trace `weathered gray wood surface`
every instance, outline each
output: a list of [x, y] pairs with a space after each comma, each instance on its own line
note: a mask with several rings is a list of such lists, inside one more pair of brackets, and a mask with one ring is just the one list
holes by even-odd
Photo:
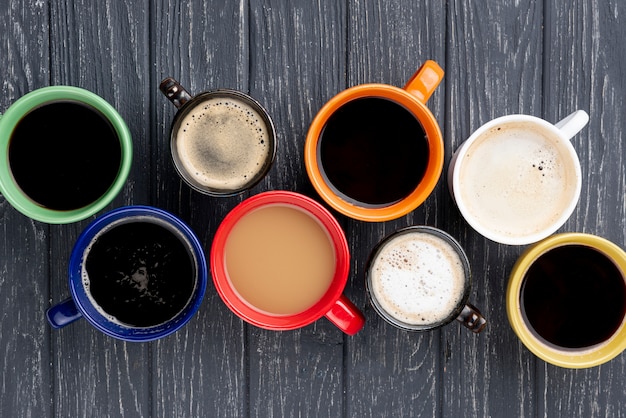
[[[128, 204], [151, 204], [179, 214], [197, 233], [207, 253], [219, 222], [234, 205], [249, 195], [272, 189], [292, 189], [317, 198], [306, 176], [301, 156], [307, 128], [318, 109], [338, 91], [359, 83], [380, 82], [401, 86], [425, 59], [434, 59], [447, 71], [443, 82], [428, 103], [444, 132], [447, 164], [454, 149], [480, 125], [497, 116], [513, 113], [533, 114], [555, 122], [577, 108], [588, 110], [591, 124], [572, 140], [581, 158], [584, 180], [580, 205], [561, 231], [579, 231], [601, 235], [624, 247], [626, 238], [626, 122], [626, 60], [624, 53], [626, 3], [619, 1], [423, 1], [399, 0], [290, 2], [279, 0], [258, 1], [88, 0], [32, 1], [0, 1], [0, 113], [23, 94], [42, 86], [66, 84], [89, 88], [113, 104], [127, 121], [134, 138], [135, 159], [127, 187], [108, 209]], [[504, 303], [507, 274], [523, 248], [500, 246], [477, 235], [460, 217], [445, 187], [445, 173], [433, 195], [417, 210], [393, 222], [369, 224], [338, 217], [347, 234], [353, 257], [347, 295], [366, 313], [366, 328], [354, 337], [346, 337], [324, 318], [301, 330], [280, 333], [261, 330], [242, 323], [224, 306], [211, 284], [198, 315], [178, 333], [152, 344], [124, 343], [104, 336], [83, 321], [56, 332], [47, 327], [44, 309], [68, 296], [66, 269], [72, 245], [89, 220], [70, 225], [50, 226], [26, 219], [0, 197], [0, 417], [196, 417], [203, 416], [486, 417], [537, 416], [558, 417], [626, 417], [625, 354], [600, 367], [578, 371], [557, 368], [537, 359], [517, 341], [507, 322]], [[215, 199], [191, 191], [176, 175], [169, 156], [169, 126], [176, 109], [157, 91], [160, 79], [173, 75], [193, 93], [224, 86], [247, 91], [265, 105], [276, 123], [279, 145], [276, 162], [268, 177], [250, 192], [235, 198]], [[385, 324], [369, 307], [364, 293], [363, 272], [368, 254], [377, 241], [396, 229], [411, 224], [428, 224], [447, 230], [465, 246], [475, 274], [472, 300], [490, 320], [487, 330], [478, 337], [453, 324], [438, 331], [422, 334], [402, 332]]]

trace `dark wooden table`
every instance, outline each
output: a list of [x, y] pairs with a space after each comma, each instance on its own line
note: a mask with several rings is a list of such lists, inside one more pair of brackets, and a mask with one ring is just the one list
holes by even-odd
[[[168, 0], [0, 0], [0, 113], [24, 93], [48, 85], [78, 85], [102, 96], [117, 108], [132, 130], [135, 154], [132, 171], [125, 189], [108, 209], [131, 204], [149, 204], [174, 212], [191, 225], [208, 251], [215, 231], [223, 216], [242, 199], [265, 190], [282, 189], [297, 191], [319, 199], [307, 178], [301, 155], [307, 129], [318, 109], [332, 96], [347, 87], [366, 82], [383, 82], [401, 87], [425, 59], [435, 59], [446, 71], [444, 81], [428, 103], [444, 132], [447, 164], [454, 149], [480, 125], [502, 114], [527, 113], [555, 122], [578, 108], [589, 112], [591, 124], [572, 140], [580, 156], [584, 181], [579, 206], [561, 230], [598, 234], [624, 247], [626, 210], [625, 193], [626, 2], [620, 0], [576, 1], [493, 0], [403, 1]], [[1, 417], [298, 417], [532, 417], [626, 417], [626, 354], [604, 365], [579, 371], [557, 368], [534, 357], [515, 337], [506, 319], [504, 295], [509, 271], [523, 248], [499, 245], [482, 238], [462, 220], [447, 191], [444, 173], [434, 193], [415, 211], [396, 221], [371, 224], [337, 216], [346, 232], [353, 257], [347, 294], [366, 315], [366, 327], [354, 337], [344, 335], [324, 318], [296, 332], [270, 332], [246, 325], [227, 309], [210, 283], [201, 309], [188, 325], [176, 334], [154, 343], [126, 343], [104, 336], [83, 320], [57, 332], [45, 322], [45, 309], [69, 296], [66, 273], [69, 254], [76, 238], [91, 219], [71, 225], [48, 225], [25, 218], [0, 197], [0, 408]], [[267, 107], [276, 125], [279, 143], [277, 160], [268, 177], [250, 192], [235, 198], [212, 198], [190, 190], [176, 175], [169, 155], [168, 132], [175, 109], [157, 90], [160, 79], [174, 75], [193, 93], [224, 86], [248, 92]], [[452, 233], [466, 249], [474, 270], [473, 301], [490, 321], [487, 330], [477, 337], [455, 323], [431, 333], [407, 333], [391, 327], [375, 315], [365, 297], [363, 272], [366, 259], [374, 244], [397, 228], [417, 224], [433, 225]]]

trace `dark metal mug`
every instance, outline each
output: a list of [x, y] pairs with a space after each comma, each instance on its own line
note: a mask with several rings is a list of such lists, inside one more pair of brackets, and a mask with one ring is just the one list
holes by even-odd
[[[467, 302], [471, 288], [471, 272], [468, 259], [460, 244], [447, 233], [436, 228], [425, 226], [413, 226], [396, 231], [382, 240], [373, 250], [367, 263], [366, 276], [366, 287], [370, 302], [376, 311], [384, 320], [400, 329], [411, 331], [426, 331], [440, 328], [456, 319], [473, 332], [478, 333], [483, 330], [487, 322], [478, 309]], [[420, 312], [419, 305], [428, 298], [426, 305], [434, 306], [441, 312]], [[416, 237], [414, 242], [400, 249], [402, 239], [411, 238], [412, 235]], [[384, 268], [386, 277], [380, 279], [374, 276], [382, 276], [378, 263], [388, 263]], [[452, 280], [446, 266], [455, 271], [456, 280]], [[431, 275], [433, 282], [420, 284], [420, 280], [428, 280]], [[441, 289], [432, 289], [441, 283], [445, 283]], [[435, 260], [423, 260], [432, 256]], [[430, 320], [427, 315], [433, 316]], [[446, 288], [448, 282], [450, 287]]]
[[240, 91], [228, 89], [211, 90], [193, 96], [173, 78], [167, 77], [159, 84], [160, 91], [179, 109], [172, 122], [170, 137], [171, 154], [176, 169], [182, 179], [192, 188], [202, 193], [213, 196], [233, 196], [250, 189], [260, 182], [270, 169], [275, 158], [276, 148], [276, 135], [274, 125], [268, 113], [258, 101]]

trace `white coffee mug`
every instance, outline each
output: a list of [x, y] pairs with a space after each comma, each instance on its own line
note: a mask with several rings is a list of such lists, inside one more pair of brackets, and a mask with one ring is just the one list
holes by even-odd
[[579, 158], [569, 140], [588, 123], [589, 117], [585, 111], [578, 110], [554, 125], [542, 119], [527, 115], [512, 115], [496, 118], [477, 129], [455, 152], [448, 168], [448, 184], [450, 192], [465, 220], [479, 233], [489, 239], [499, 243], [511, 245], [524, 245], [536, 242], [552, 234], [564, 224], [574, 211], [580, 196], [582, 180]]

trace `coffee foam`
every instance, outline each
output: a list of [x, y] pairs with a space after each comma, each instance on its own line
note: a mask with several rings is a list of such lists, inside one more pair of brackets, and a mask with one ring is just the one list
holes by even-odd
[[269, 134], [263, 119], [256, 110], [244, 102], [231, 98], [212, 98], [200, 103], [182, 119], [177, 136], [177, 144], [176, 148], [179, 158], [187, 173], [203, 186], [215, 189], [230, 190], [241, 188], [253, 180], [262, 169], [270, 153]]
[[465, 270], [460, 256], [450, 244], [435, 235], [423, 232], [409, 232], [393, 238], [380, 249], [370, 270], [370, 279], [373, 295], [383, 309], [390, 315], [398, 320], [411, 325], [434, 325], [446, 320], [462, 300], [465, 286]]
[[509, 237], [525, 237], [547, 230], [562, 217], [576, 195], [577, 178], [574, 166], [570, 164], [571, 158], [561, 139], [541, 132], [527, 124], [515, 123], [492, 129], [486, 132], [472, 144], [462, 157], [459, 176], [459, 188], [461, 199], [473, 220], [485, 230]]

